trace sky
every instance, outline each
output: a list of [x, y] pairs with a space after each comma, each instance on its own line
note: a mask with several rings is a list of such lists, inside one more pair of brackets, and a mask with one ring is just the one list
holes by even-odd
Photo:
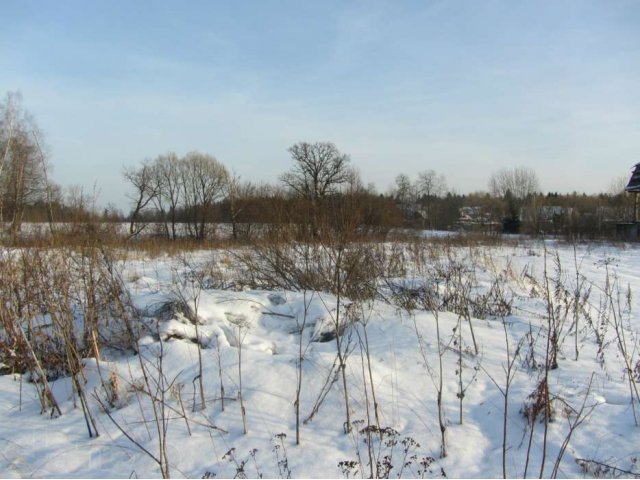
[[56, 183], [97, 192], [99, 203], [128, 207], [122, 169], [171, 150], [181, 155], [193, 150], [209, 153], [245, 180], [275, 182], [292, 164], [287, 149], [296, 142], [330, 141], [350, 157], [365, 183], [373, 182], [380, 192], [386, 192], [400, 172], [415, 178], [420, 170], [432, 169], [446, 176], [448, 185], [459, 193], [486, 190], [490, 175], [501, 168], [523, 166], [536, 170], [543, 191], [605, 192], [613, 179], [629, 175], [631, 167], [640, 161], [640, 1], [470, 1], [331, 1], [55, 1], [3, 0], [0, 21], [0, 94], [20, 90], [24, 105], [44, 132]]

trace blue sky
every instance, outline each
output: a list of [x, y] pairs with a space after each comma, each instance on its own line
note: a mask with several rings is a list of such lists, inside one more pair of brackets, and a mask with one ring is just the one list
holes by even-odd
[[413, 176], [420, 170], [433, 169], [443, 174], [458, 193], [486, 189], [490, 174], [503, 167], [523, 165], [537, 170], [544, 191], [605, 191], [613, 178], [628, 174], [631, 166], [640, 161], [640, 1], [607, 1], [251, 1], [152, 2], [134, 1], [44, 1], [4, 0], [0, 22], [0, 91], [21, 90], [25, 105], [45, 132], [57, 183], [100, 189], [99, 202], [126, 206], [122, 168], [170, 150], [183, 154], [193, 149], [208, 152], [246, 179], [272, 181], [291, 166], [287, 148], [297, 141], [332, 141], [351, 157], [364, 179], [385, 192], [399, 172]]

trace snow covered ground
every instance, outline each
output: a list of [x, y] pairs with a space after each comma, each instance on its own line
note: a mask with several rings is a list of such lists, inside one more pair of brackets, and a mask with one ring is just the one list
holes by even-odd
[[[562, 477], [640, 475], [640, 406], [636, 388], [640, 382], [640, 303], [640, 248], [636, 245], [581, 244], [576, 247], [554, 242], [522, 241], [515, 245], [458, 247], [431, 263], [463, 273], [456, 283], [417, 269], [381, 284], [378, 300], [356, 304], [323, 292], [217, 289], [191, 276], [213, 260], [230, 271], [234, 264], [226, 252], [196, 252], [189, 259], [129, 257], [116, 263], [145, 328], [138, 343], [140, 355], [104, 348], [101, 359], [84, 358], [85, 389], [99, 435], [91, 439], [69, 377], [50, 382], [63, 415], [42, 414], [34, 385], [18, 375], [0, 376], [0, 474], [4, 477], [160, 477], [160, 441], [165, 435], [168, 472], [171, 477], [370, 477], [503, 477], [503, 451], [507, 476]], [[461, 315], [460, 306], [435, 312], [426, 306], [454, 301], [455, 292], [474, 301], [471, 318]], [[550, 325], [557, 333], [557, 368], [545, 369]], [[334, 325], [346, 326], [339, 337], [345, 362], [349, 426]], [[443, 458], [437, 390], [441, 391], [446, 454]], [[296, 392], [299, 385], [300, 445], [296, 445]], [[543, 412], [547, 393], [550, 405], [548, 423]], [[577, 335], [575, 329], [576, 291], [579, 296]], [[411, 292], [423, 300], [411, 304]], [[188, 304], [188, 312], [174, 306]]]

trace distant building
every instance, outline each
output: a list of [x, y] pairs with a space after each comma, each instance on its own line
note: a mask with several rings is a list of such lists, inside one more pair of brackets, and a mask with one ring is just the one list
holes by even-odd
[[626, 187], [625, 186], [625, 191], [636, 194], [640, 193], [640, 162], [634, 166], [634, 168], [631, 177]]
[[573, 215], [574, 209], [570, 207], [556, 206], [541, 206], [539, 209], [540, 217], [545, 221], [552, 221], [559, 217], [569, 217]]
[[502, 227], [502, 223], [497, 221], [490, 212], [486, 211], [482, 206], [467, 206], [465, 207], [461, 207], [459, 211], [459, 218], [456, 225], [459, 230], [487, 233], [497, 233], [501, 231]]
[[633, 169], [631, 177], [625, 189], [626, 192], [633, 193], [635, 197], [634, 202], [633, 217], [633, 221], [628, 223], [618, 223], [616, 226], [616, 233], [618, 237], [627, 240], [638, 240], [640, 233], [639, 225], [640, 225], [638, 202], [638, 195], [640, 192], [640, 163], [637, 163]]

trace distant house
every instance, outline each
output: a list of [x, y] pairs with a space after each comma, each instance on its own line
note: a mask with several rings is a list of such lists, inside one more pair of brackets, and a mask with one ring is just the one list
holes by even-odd
[[640, 162], [634, 166], [634, 168], [631, 177], [626, 187], [625, 186], [625, 191], [632, 193], [640, 193]]
[[470, 231], [486, 233], [496, 233], [501, 231], [502, 227], [502, 223], [495, 220], [490, 212], [486, 211], [482, 206], [467, 206], [460, 208], [459, 213], [460, 215], [456, 225], [459, 230], [466, 231]]
[[633, 193], [635, 197], [632, 220], [634, 221], [627, 223], [618, 223], [616, 226], [616, 231], [618, 238], [629, 240], [637, 240], [640, 236], [639, 226], [640, 224], [640, 212], [638, 206], [638, 195], [640, 192], [640, 163], [637, 163], [633, 168], [631, 177], [625, 189], [626, 192]]
[[543, 219], [547, 221], [551, 221], [558, 217], [569, 217], [574, 213], [574, 209], [570, 207], [554, 206], [541, 206], [541, 215]]
[[630, 179], [625, 189], [626, 192], [634, 193], [635, 197], [634, 206], [634, 213], [633, 218], [635, 223], [640, 223], [640, 212], [638, 206], [638, 195], [640, 192], [640, 163], [635, 165], [635, 166]]

